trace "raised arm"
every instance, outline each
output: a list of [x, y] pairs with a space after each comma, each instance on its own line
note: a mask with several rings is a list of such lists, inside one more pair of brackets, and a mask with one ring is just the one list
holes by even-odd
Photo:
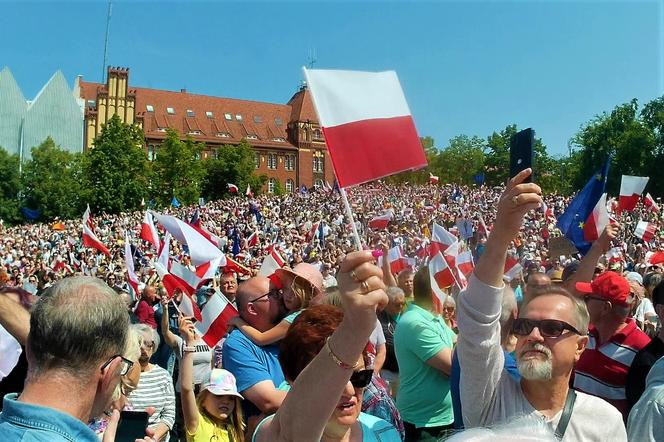
[[236, 327], [255, 344], [259, 346], [263, 346], [275, 343], [283, 339], [289, 329], [290, 323], [284, 320], [280, 321], [277, 325], [268, 330], [261, 332], [247, 323], [238, 316], [237, 316], [230, 319], [228, 324]]
[[164, 341], [169, 347], [173, 349], [177, 347], [178, 341], [176, 335], [170, 330], [169, 323], [169, 309], [168, 304], [170, 300], [167, 298], [163, 298], [160, 300], [163, 309], [163, 313], [161, 319], [161, 326], [162, 334]]
[[397, 281], [394, 275], [392, 274], [388, 257], [388, 249], [387, 244], [381, 243], [381, 248], [383, 253], [382, 266], [383, 276], [383, 280], [384, 284], [388, 287], [398, 287]]
[[[265, 441], [320, 440], [327, 421], [332, 414], [352, 373], [352, 369], [337, 365], [326, 345], [300, 374], [273, 419], [260, 427], [256, 435], [256, 441], [261, 442]], [[376, 322], [376, 307], [387, 303], [381, 270], [371, 262], [375, 259], [369, 251], [350, 253], [342, 263], [338, 278], [344, 309], [344, 319], [328, 340], [329, 347], [338, 359], [352, 366], [360, 358]], [[367, 283], [370, 291], [366, 293], [360, 284], [363, 280]], [[353, 270], [355, 279], [349, 274]]]
[[499, 323], [504, 285], [502, 280], [505, 260], [510, 242], [520, 230], [525, 213], [540, 206], [541, 201], [539, 185], [522, 183], [531, 172], [528, 168], [512, 179], [500, 199], [497, 210], [497, 217], [483, 253], [476, 266], [466, 291], [459, 297], [457, 321], [458, 319], [459, 336], [457, 349], [462, 374], [460, 387], [464, 421], [467, 427], [483, 425], [482, 418], [485, 407], [491, 403], [503, 369], [504, 357], [501, 346], [500, 324]]
[[190, 319], [181, 316], [178, 321], [179, 328], [180, 332], [184, 339], [185, 345], [182, 354], [180, 370], [181, 393], [182, 411], [187, 434], [195, 434], [198, 429], [199, 419], [199, 414], [196, 402], [195, 394], [193, 388], [193, 352], [188, 348], [194, 346], [196, 341], [194, 326]]
[[600, 259], [609, 249], [612, 240], [616, 238], [619, 232], [620, 228], [619, 224], [613, 224], [609, 223], [605, 228], [602, 234], [592, 245], [590, 249], [580, 262], [578, 269], [568, 280], [564, 282], [563, 286], [573, 294], [576, 290], [575, 286], [577, 282], [590, 282], [593, 278], [595, 269]]
[[22, 346], [26, 345], [28, 336], [30, 329], [30, 314], [22, 305], [10, 298], [9, 293], [13, 293], [10, 288], [5, 288], [0, 295], [0, 323]]

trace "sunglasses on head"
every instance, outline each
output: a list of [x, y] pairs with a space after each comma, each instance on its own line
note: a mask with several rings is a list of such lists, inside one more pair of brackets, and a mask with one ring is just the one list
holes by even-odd
[[576, 328], [566, 322], [552, 319], [535, 320], [524, 318], [517, 318], [512, 325], [512, 333], [521, 336], [526, 336], [530, 334], [536, 326], [538, 329], [540, 334], [544, 337], [558, 338], [567, 330], [579, 335], [583, 335]]
[[373, 369], [363, 369], [365, 370], [354, 371], [350, 377], [350, 381], [354, 388], [364, 388], [368, 386], [371, 381], [373, 373]]

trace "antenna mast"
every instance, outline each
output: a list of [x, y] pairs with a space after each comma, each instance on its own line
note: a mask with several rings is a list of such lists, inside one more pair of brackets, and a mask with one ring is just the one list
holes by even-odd
[[106, 71], [107, 61], [108, 45], [110, 26], [111, 17], [112, 9], [112, 4], [111, 0], [108, 0], [108, 7], [107, 18], [105, 38], [104, 47], [103, 61], [102, 72], [102, 83], [106, 83]]

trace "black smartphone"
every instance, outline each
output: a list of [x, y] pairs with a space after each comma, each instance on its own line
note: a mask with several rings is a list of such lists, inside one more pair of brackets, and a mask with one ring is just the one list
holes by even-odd
[[[510, 179], [523, 170], [529, 168], [533, 169], [534, 157], [534, 148], [535, 132], [531, 127], [518, 132], [512, 137], [510, 147]], [[525, 182], [533, 182], [534, 169], [533, 173], [527, 178]]]
[[139, 411], [121, 411], [120, 421], [117, 429], [115, 441], [118, 442], [133, 442], [137, 439], [144, 438], [146, 433], [146, 429], [148, 425], [148, 420], [149, 416], [147, 412]]

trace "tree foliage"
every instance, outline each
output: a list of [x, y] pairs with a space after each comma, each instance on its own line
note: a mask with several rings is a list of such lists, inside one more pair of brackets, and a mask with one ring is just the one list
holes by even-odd
[[15, 154], [11, 156], [4, 148], [0, 147], [0, 220], [12, 224], [20, 221], [19, 210], [19, 205], [18, 198], [21, 186], [19, 170], [19, 156]]
[[484, 140], [476, 136], [471, 137], [464, 135], [460, 135], [451, 139], [446, 147], [431, 161], [430, 166], [433, 170], [434, 175], [439, 176], [440, 180], [445, 183], [456, 183], [468, 185], [474, 184], [475, 180], [475, 175], [484, 171], [486, 158], [484, 144]]
[[191, 204], [197, 201], [201, 194], [201, 187], [204, 176], [204, 169], [199, 157], [205, 145], [195, 142], [191, 137], [187, 137], [185, 141], [181, 141], [176, 131], [169, 129], [166, 138], [159, 148], [153, 166], [152, 195], [160, 205], [168, 205], [174, 196], [181, 203], [185, 205]]
[[203, 195], [209, 199], [217, 199], [225, 197], [229, 195], [228, 184], [234, 184], [238, 186], [240, 192], [244, 192], [249, 184], [256, 195], [267, 180], [267, 176], [256, 176], [254, 173], [255, 168], [254, 161], [255, 154], [249, 143], [244, 139], [237, 145], [225, 145], [220, 147], [216, 152], [216, 158], [208, 158], [203, 163], [205, 175], [202, 187]]
[[142, 130], [137, 126], [124, 123], [115, 114], [103, 128], [101, 132], [94, 141], [94, 147], [85, 154], [83, 164], [83, 171], [87, 186], [85, 194], [87, 200], [93, 210], [99, 212], [116, 213], [126, 210], [133, 210], [138, 208], [142, 199], [147, 195], [149, 166], [143, 146], [144, 140]]
[[41, 145], [32, 148], [32, 159], [24, 165], [22, 178], [24, 197], [23, 205], [29, 208], [40, 210], [42, 218], [49, 220], [56, 217], [73, 218], [80, 216], [85, 205], [85, 201], [82, 197], [84, 188], [81, 164], [82, 154], [73, 154], [58, 147], [49, 136]]

